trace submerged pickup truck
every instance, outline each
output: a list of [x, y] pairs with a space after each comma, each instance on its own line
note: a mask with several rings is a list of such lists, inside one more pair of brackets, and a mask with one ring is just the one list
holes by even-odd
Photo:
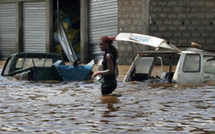
[[[215, 52], [207, 50], [201, 49], [198, 44], [193, 46], [182, 46], [178, 47], [174, 45], [166, 42], [166, 40], [159, 38], [147, 35], [132, 33], [119, 33], [116, 38], [117, 41], [132, 42], [134, 46], [141, 45], [146, 45], [155, 48], [154, 50], [140, 51], [132, 63], [124, 79], [124, 82], [133, 81], [163, 82], [174, 83], [203, 83], [209, 81], [215, 81]], [[168, 67], [167, 69], [163, 66]]]
[[16, 78], [19, 80], [41, 81], [51, 80], [64, 81], [78, 81], [87, 80], [90, 78], [91, 68], [92, 70], [92, 65], [65, 65], [65, 62], [62, 56], [62, 55], [54, 53], [27, 53], [21, 52], [19, 53], [13, 54], [7, 58], [1, 74], [3, 76], [11, 76]]

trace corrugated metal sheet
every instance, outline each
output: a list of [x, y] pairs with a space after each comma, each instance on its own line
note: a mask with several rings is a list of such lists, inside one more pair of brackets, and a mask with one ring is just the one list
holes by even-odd
[[23, 42], [24, 52], [46, 52], [46, 9], [45, 2], [24, 2], [23, 5]]
[[0, 58], [5, 58], [16, 52], [15, 42], [16, 40], [16, 17], [15, 12], [16, 14], [15, 7], [15, 3], [9, 3], [5, 4], [0, 4]]
[[[103, 36], [116, 36], [117, 32], [117, 27], [118, 23], [117, 18], [118, 20], [118, 11], [117, 0], [90, 0], [90, 4], [89, 11], [90, 11], [89, 16], [89, 32], [90, 46], [91, 58], [96, 59], [97, 59], [101, 58], [103, 54], [100, 50], [98, 46], [98, 40]], [[117, 45], [116, 43], [115, 46]]]

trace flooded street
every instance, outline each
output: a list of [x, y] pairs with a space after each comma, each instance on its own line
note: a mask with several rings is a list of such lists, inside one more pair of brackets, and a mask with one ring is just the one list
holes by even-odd
[[[138, 83], [140, 82], [123, 83], [122, 80], [129, 66], [119, 66], [120, 73], [118, 87], [111, 96], [102, 96], [100, 92], [100, 85], [96, 83], [84, 82], [71, 82], [49, 83], [22, 81], [18, 81], [14, 79], [0, 76], [0, 133], [6, 134], [13, 133], [39, 133], [50, 134], [73, 133], [77, 134], [86, 133], [102, 133], [106, 134], [111, 133], [130, 133], [165, 134], [169, 133], [174, 134], [186, 134], [190, 133], [199, 134], [215, 134], [215, 84], [210, 83], [197, 85], [156, 84]], [[2, 71], [2, 67], [0, 67], [0, 72]]]

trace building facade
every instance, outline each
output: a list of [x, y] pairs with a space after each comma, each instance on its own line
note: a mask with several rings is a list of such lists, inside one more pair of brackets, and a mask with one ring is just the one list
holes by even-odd
[[49, 0], [34, 0], [30, 1], [24, 0], [1, 0], [0, 3], [0, 58], [3, 59], [12, 54], [18, 52], [50, 52], [51, 50], [52, 38], [49, 37], [51, 37], [52, 29], [52, 18], [50, 2]]
[[[214, 40], [215, 36], [214, 28], [215, 22], [215, 1], [211, 0], [161, 0], [94, 0], [76, 0], [72, 1], [64, 0], [59, 0], [61, 9], [65, 18], [65, 24], [69, 37], [72, 36], [71, 41], [75, 40], [77, 45], [79, 43], [80, 58], [85, 63], [92, 59], [97, 59], [101, 58], [102, 54], [98, 48], [98, 39], [102, 36], [115, 36], [120, 32], [129, 32], [147, 34], [163, 38], [176, 45], [190, 45], [191, 42], [195, 42], [202, 45], [203, 49], [215, 50]], [[55, 13], [57, 0], [0, 0], [0, 58], [3, 59], [12, 54], [18, 52], [55, 52], [56, 46], [57, 46], [55, 32], [56, 32], [55, 21]], [[119, 55], [118, 64], [131, 64], [138, 51], [131, 43], [125, 43], [119, 42], [114, 44], [119, 49]], [[146, 47], [141, 47], [142, 50], [147, 50], [152, 48]], [[78, 37], [74, 38], [75, 32]]]

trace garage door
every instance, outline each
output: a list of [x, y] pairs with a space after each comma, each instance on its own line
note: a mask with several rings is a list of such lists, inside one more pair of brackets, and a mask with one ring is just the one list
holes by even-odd
[[15, 7], [15, 3], [8, 3], [6, 4], [0, 4], [0, 59], [4, 59], [12, 54], [16, 52], [15, 42], [16, 40], [16, 24]]
[[89, 34], [90, 46], [91, 58], [96, 59], [97, 59], [101, 58], [103, 54], [100, 50], [98, 46], [98, 40], [103, 36], [116, 36], [117, 32], [117, 27], [118, 23], [117, 18], [118, 20], [118, 15], [117, 17], [118, 11], [117, 0], [90, 0], [89, 15]]
[[23, 45], [24, 52], [46, 52], [46, 9], [45, 2], [24, 2], [23, 5]]

